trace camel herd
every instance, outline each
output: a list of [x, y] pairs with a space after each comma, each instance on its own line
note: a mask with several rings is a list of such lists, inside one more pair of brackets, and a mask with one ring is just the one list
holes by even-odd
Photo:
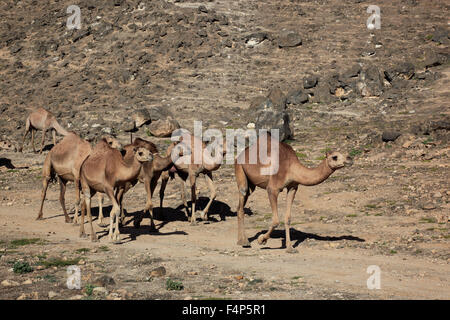
[[[109, 240], [114, 243], [120, 243], [120, 226], [124, 218], [124, 209], [122, 203], [125, 193], [139, 181], [144, 184], [147, 196], [144, 213], [149, 212], [151, 229], [155, 230], [152, 199], [158, 180], [161, 179], [160, 198], [160, 206], [162, 207], [166, 185], [170, 178], [178, 180], [187, 217], [191, 224], [196, 224], [196, 179], [202, 173], [210, 190], [209, 202], [200, 214], [201, 220], [208, 220], [208, 211], [216, 196], [212, 173], [220, 168], [220, 162], [208, 159], [208, 153], [202, 152], [201, 161], [194, 161], [192, 153], [185, 154], [181, 152], [175, 160], [171, 155], [174, 147], [189, 143], [187, 150], [194, 150], [194, 144], [206, 149], [206, 144], [198, 138], [193, 136], [170, 144], [165, 155], [161, 155], [153, 142], [137, 138], [130, 144], [123, 146], [112, 136], [102, 136], [94, 147], [74, 132], [67, 131], [58, 122], [53, 114], [43, 108], [39, 108], [31, 113], [26, 121], [26, 129], [19, 152], [22, 152], [26, 136], [31, 130], [31, 141], [34, 153], [34, 131], [43, 130], [40, 154], [42, 153], [46, 131], [52, 130], [54, 146], [44, 158], [41, 203], [37, 219], [43, 219], [43, 207], [49, 180], [57, 179], [60, 186], [60, 201], [67, 223], [78, 223], [78, 212], [80, 208], [80, 237], [86, 237], [84, 229], [84, 217], [86, 211], [90, 225], [90, 236], [92, 241], [99, 241], [92, 224], [91, 199], [97, 192], [99, 196], [99, 226], [106, 227], [102, 206], [102, 195], [106, 193], [112, 204], [109, 225]], [[271, 135], [260, 135], [256, 143], [246, 148], [235, 160], [235, 175], [238, 189], [239, 203], [237, 210], [238, 232], [238, 245], [246, 247], [250, 245], [244, 230], [244, 208], [250, 194], [258, 187], [266, 190], [272, 211], [272, 221], [267, 232], [259, 236], [257, 240], [259, 244], [265, 244], [270, 237], [271, 233], [279, 224], [277, 202], [278, 194], [287, 188], [287, 206], [284, 218], [286, 237], [286, 249], [288, 253], [296, 252], [291, 243], [290, 232], [291, 207], [299, 185], [310, 186], [319, 184], [325, 180], [335, 171], [351, 164], [351, 159], [338, 152], [329, 153], [317, 168], [307, 168], [300, 163], [292, 147], [284, 143], [278, 144], [278, 170], [274, 173], [263, 175], [261, 170], [271, 166], [260, 159], [259, 152], [256, 163], [249, 164], [246, 160], [263, 139], [266, 139], [268, 154], [270, 158], [271, 144], [275, 143]], [[76, 195], [75, 211], [73, 220], [69, 217], [65, 205], [65, 197], [66, 185], [68, 181], [74, 182]], [[191, 187], [191, 206], [190, 215], [185, 193], [185, 184], [188, 180]], [[135, 216], [134, 226], [139, 227], [143, 216]], [[56, 132], [65, 137], [56, 144]]]

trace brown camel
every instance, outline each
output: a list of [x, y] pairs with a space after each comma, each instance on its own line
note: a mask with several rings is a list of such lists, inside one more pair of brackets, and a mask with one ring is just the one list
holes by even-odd
[[[129, 181], [123, 188], [120, 188], [117, 195], [117, 199], [121, 207], [121, 219], [123, 222], [124, 216], [124, 211], [122, 203], [123, 197], [126, 192], [135, 185], [138, 181], [144, 184], [147, 196], [146, 207], [145, 205], [144, 214], [148, 211], [150, 216], [150, 224], [151, 230], [155, 230], [155, 227], [153, 217], [153, 210], [152, 197], [159, 178], [161, 177], [163, 181], [162, 182], [160, 192], [160, 200], [163, 196], [165, 187], [169, 178], [168, 174], [161, 175], [163, 172], [167, 172], [173, 164], [171, 156], [171, 152], [175, 144], [176, 143], [172, 143], [167, 150], [165, 157], [161, 157], [158, 152], [156, 145], [149, 141], [140, 138], [136, 138], [133, 143], [125, 146], [124, 148], [125, 152], [124, 159], [126, 163], [133, 161], [133, 148], [140, 147], [147, 149], [153, 154], [153, 161], [144, 163], [137, 179], [133, 181]], [[136, 218], [134, 220], [134, 226], [139, 227], [143, 217]], [[161, 202], [162, 207], [162, 199]]]
[[[90, 201], [92, 196], [97, 192], [106, 193], [113, 205], [110, 215], [110, 222], [109, 239], [115, 243], [120, 243], [119, 219], [120, 211], [120, 207], [114, 193], [116, 188], [123, 188], [127, 182], [137, 179], [142, 167], [143, 163], [153, 160], [152, 154], [146, 149], [134, 147], [133, 149], [134, 157], [132, 163], [127, 163], [123, 160], [121, 152], [111, 147], [104, 141], [98, 144], [82, 165], [80, 171], [81, 185], [91, 229], [91, 241], [98, 241], [92, 225], [91, 205]], [[84, 226], [84, 216], [85, 210], [82, 210], [80, 229], [80, 237], [85, 237]]]
[[48, 130], [51, 130], [53, 139], [53, 144], [56, 145], [56, 132], [64, 136], [66, 136], [69, 132], [64, 129], [58, 122], [53, 114], [43, 108], [39, 108], [30, 114], [26, 120], [26, 124], [25, 133], [23, 137], [22, 144], [18, 152], [22, 152], [25, 139], [29, 132], [31, 131], [31, 142], [34, 152], [36, 153], [34, 142], [34, 132], [38, 130], [42, 130], [42, 140], [40, 152], [41, 155], [44, 145], [45, 135]]
[[[339, 169], [352, 164], [352, 160], [338, 152], [327, 153], [326, 157], [318, 167], [314, 168], [307, 168], [300, 163], [292, 147], [284, 143], [279, 143], [278, 156], [278, 169], [277, 173], [265, 175], [261, 174], [261, 169], [268, 169], [272, 164], [268, 161], [264, 161], [265, 165], [261, 164], [261, 160], [258, 152], [256, 164], [248, 164], [249, 154], [257, 151], [258, 146], [267, 138], [267, 156], [271, 157], [271, 146], [275, 140], [269, 135], [261, 135], [255, 144], [245, 149], [235, 160], [235, 172], [239, 193], [239, 203], [237, 211], [238, 219], [238, 245], [246, 246], [250, 245], [248, 239], [245, 235], [244, 226], [244, 208], [249, 196], [254, 190], [256, 186], [267, 190], [268, 196], [272, 211], [272, 222], [269, 229], [265, 234], [261, 234], [257, 239], [259, 244], [265, 244], [269, 238], [271, 233], [279, 224], [277, 201], [278, 196], [286, 187], [287, 191], [287, 206], [285, 216], [285, 222], [286, 244], [287, 252], [292, 253], [298, 251], [292, 247], [290, 236], [290, 229], [291, 209], [293, 201], [297, 191], [298, 185], [311, 186], [319, 184], [324, 181], [335, 171]], [[277, 160], [274, 155], [273, 159]]]
[[[60, 201], [65, 217], [67, 223], [71, 222], [66, 210], [65, 201], [65, 197], [66, 185], [69, 180], [75, 183], [76, 197], [74, 220], [75, 225], [78, 221], [78, 211], [80, 200], [80, 190], [79, 186], [80, 176], [80, 169], [83, 162], [88, 156], [92, 150], [90, 143], [83, 139], [73, 132], [69, 132], [60, 142], [53, 147], [47, 155], [43, 167], [43, 178], [42, 182], [43, 186], [41, 197], [41, 204], [37, 219], [40, 220], [43, 218], [43, 206], [49, 181], [57, 175], [60, 186]], [[108, 136], [104, 136], [106, 143], [113, 148], [121, 148], [120, 143], [112, 137]], [[99, 209], [102, 213], [102, 195], [99, 193]]]
[[[207, 152], [204, 152], [206, 144], [198, 138], [188, 133], [183, 133], [181, 140], [178, 144], [181, 148], [174, 151], [180, 155], [175, 162], [169, 173], [175, 176], [179, 181], [183, 203], [186, 211], [186, 217], [189, 219], [188, 205], [187, 205], [185, 193], [185, 184], [188, 179], [191, 186], [191, 225], [196, 225], [196, 213], [195, 209], [196, 205], [196, 180], [199, 175], [203, 174], [206, 182], [210, 191], [210, 196], [209, 201], [204, 209], [200, 214], [202, 220], [206, 221], [208, 218], [207, 214], [212, 203], [216, 197], [216, 190], [212, 178], [212, 172], [219, 169], [224, 155], [225, 151], [215, 159]], [[196, 163], [195, 158], [199, 159], [201, 163]], [[194, 146], [202, 146], [196, 150], [195, 150]], [[163, 199], [163, 191], [161, 198], [161, 206]], [[184, 152], [191, 150], [191, 152], [187, 154]], [[189, 144], [185, 141], [190, 141], [190, 146]], [[194, 155], [198, 152], [197, 156]]]

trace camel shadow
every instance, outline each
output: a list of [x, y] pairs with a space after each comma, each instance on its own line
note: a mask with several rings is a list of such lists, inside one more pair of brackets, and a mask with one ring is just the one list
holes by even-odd
[[[122, 235], [120, 244], [124, 244], [136, 240], [138, 236], [145, 235], [159, 236], [178, 235], [189, 235], [185, 231], [181, 231], [161, 232], [159, 231], [164, 224], [164, 222], [160, 224], [156, 224], [156, 230], [151, 230], [149, 225], [142, 226], [136, 229], [134, 226], [129, 226], [129, 222], [121, 226], [120, 227], [120, 234]], [[109, 232], [109, 228], [107, 227], [102, 230], [96, 232], [99, 240], [104, 237], [107, 237]], [[126, 238], [122, 236], [127, 235]]]
[[[299, 244], [308, 239], [314, 239], [320, 241], [334, 241], [347, 240], [361, 242], [365, 242], [365, 240], [361, 238], [349, 235], [337, 236], [322, 236], [315, 234], [303, 232], [290, 227], [290, 236], [293, 243], [293, 247], [297, 247]], [[274, 230], [271, 234], [270, 238], [282, 238], [282, 246], [279, 248], [271, 248], [265, 247], [261, 249], [279, 249], [286, 248], [285, 230]], [[257, 233], [252, 237], [248, 239], [250, 243], [257, 239], [259, 235], [266, 233], [269, 230], [264, 230]]]
[[4, 166], [8, 169], [16, 169], [16, 168], [12, 163], [10, 159], [6, 158], [0, 158], [0, 167]]

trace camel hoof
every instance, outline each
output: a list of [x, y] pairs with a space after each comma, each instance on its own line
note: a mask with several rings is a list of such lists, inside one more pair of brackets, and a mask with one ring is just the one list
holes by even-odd
[[199, 223], [195, 220], [191, 220], [190, 225], [193, 226], [197, 226], [198, 224]]
[[84, 233], [83, 233], [79, 235], [79, 237], [85, 239], [83, 238], [87, 238], [87, 235]]
[[264, 238], [264, 235], [260, 235], [257, 239], [258, 244], [263, 245], [265, 245], [267, 243], [267, 239]]
[[79, 223], [75, 221], [74, 221], [72, 225], [75, 226], [79, 226]]
[[286, 250], [287, 253], [293, 254], [298, 253], [298, 250], [292, 247], [288, 247]]
[[99, 239], [97, 238], [93, 238], [92, 237], [91, 242], [95, 242], [93, 243], [98, 242], [99, 242]]
[[68, 218], [70, 219], [66, 219], [65, 222], [66, 223], [72, 223], [72, 219]]
[[43, 217], [41, 216], [39, 216], [35, 219], [38, 221], [39, 220], [43, 220]]
[[249, 243], [248, 239], [240, 239], [239, 241], [238, 239], [237, 245], [244, 247], [250, 247], [250, 241]]

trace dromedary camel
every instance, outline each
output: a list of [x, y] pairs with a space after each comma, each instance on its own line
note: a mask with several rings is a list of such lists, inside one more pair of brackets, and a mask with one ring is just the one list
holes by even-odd
[[[65, 197], [66, 185], [69, 180], [75, 183], [76, 197], [74, 220], [75, 225], [78, 221], [78, 211], [80, 200], [80, 190], [79, 186], [80, 176], [80, 169], [83, 162], [91, 152], [92, 148], [89, 142], [81, 138], [75, 132], [69, 132], [60, 142], [53, 147], [47, 155], [43, 167], [43, 178], [42, 182], [43, 186], [41, 197], [41, 204], [37, 219], [40, 220], [43, 218], [43, 208], [49, 181], [57, 175], [60, 186], [60, 201], [65, 217], [67, 223], [71, 222], [66, 210], [65, 201]], [[112, 137], [108, 136], [103, 136], [105, 142], [113, 148], [121, 148], [120, 143]], [[99, 209], [102, 213], [102, 195], [99, 193]]]
[[[146, 192], [147, 198], [144, 214], [148, 211], [150, 216], [150, 226], [151, 230], [155, 230], [155, 227], [153, 217], [153, 210], [152, 197], [159, 178], [161, 177], [163, 172], [167, 172], [173, 164], [171, 156], [171, 152], [175, 144], [173, 142], [168, 148], [165, 157], [161, 157], [158, 152], [156, 145], [149, 141], [140, 138], [136, 138], [133, 143], [125, 146], [124, 149], [125, 150], [124, 161], [128, 163], [133, 161], [133, 148], [140, 147], [147, 149], [153, 154], [153, 161], [144, 163], [137, 179], [129, 182], [122, 188], [120, 188], [117, 197], [118, 202], [121, 207], [121, 219], [123, 222], [124, 212], [122, 202], [124, 194], [139, 181], [144, 184]], [[164, 174], [160, 192], [160, 198], [163, 197], [165, 186], [169, 177], [168, 175]], [[134, 226], [139, 227], [143, 217], [136, 218], [134, 220]]]
[[[279, 224], [277, 201], [279, 193], [287, 188], [287, 204], [285, 216], [286, 250], [290, 253], [298, 252], [292, 246], [290, 238], [290, 229], [291, 209], [293, 201], [297, 191], [298, 185], [311, 186], [319, 184], [324, 181], [335, 171], [348, 165], [352, 164], [351, 159], [338, 152], [327, 153], [326, 157], [318, 167], [312, 168], [307, 168], [300, 163], [292, 147], [284, 143], [279, 143], [279, 151], [278, 156], [279, 164], [277, 173], [269, 175], [261, 175], [261, 169], [266, 169], [270, 167], [271, 163], [263, 165], [257, 148], [267, 139], [267, 156], [271, 157], [271, 147], [272, 143], [277, 142], [269, 135], [261, 135], [255, 144], [245, 149], [235, 160], [235, 172], [239, 193], [239, 203], [237, 212], [238, 218], [238, 245], [246, 246], [250, 245], [248, 239], [245, 235], [244, 226], [244, 208], [249, 196], [254, 190], [256, 186], [267, 190], [268, 196], [272, 211], [272, 222], [269, 229], [265, 234], [261, 234], [257, 239], [259, 244], [265, 244], [270, 237], [271, 233]], [[256, 154], [252, 152], [257, 152], [258, 155], [256, 164], [248, 164], [249, 154]], [[271, 160], [277, 160], [276, 156]]]
[[30, 114], [26, 120], [26, 126], [25, 131], [22, 142], [19, 152], [22, 152], [26, 136], [31, 130], [31, 142], [34, 152], [36, 153], [34, 142], [34, 132], [38, 130], [42, 130], [42, 140], [40, 152], [41, 155], [44, 145], [45, 135], [48, 130], [52, 130], [53, 144], [56, 145], [56, 132], [64, 136], [66, 136], [69, 132], [64, 129], [58, 122], [53, 114], [43, 108], [39, 108]]
[[[106, 193], [113, 205], [110, 215], [110, 222], [109, 239], [115, 243], [120, 243], [119, 219], [120, 211], [120, 207], [114, 193], [116, 188], [123, 188], [127, 182], [137, 179], [143, 164], [147, 161], [153, 160], [152, 154], [145, 148], [133, 147], [134, 158], [132, 163], [125, 163], [120, 152], [105, 143], [99, 143], [81, 166], [81, 185], [91, 229], [91, 241], [98, 241], [92, 225], [91, 205], [90, 201], [92, 196], [97, 192]], [[84, 216], [85, 210], [82, 210], [80, 229], [80, 237], [85, 237], [84, 226]]]
[[[195, 209], [196, 203], [196, 180], [199, 175], [203, 174], [206, 182], [210, 191], [210, 196], [209, 201], [204, 209], [200, 214], [202, 220], [206, 221], [208, 218], [207, 214], [212, 203], [216, 197], [216, 190], [212, 178], [212, 172], [217, 170], [220, 168], [225, 151], [221, 154], [217, 155], [217, 158], [213, 158], [209, 152], [205, 152], [206, 144], [200, 139], [188, 133], [183, 133], [179, 146], [184, 145], [185, 151], [192, 150], [189, 154], [180, 153], [181, 156], [174, 162], [174, 166], [170, 170], [170, 174], [180, 179], [181, 194], [186, 213], [186, 217], [189, 218], [188, 208], [185, 193], [185, 182], [189, 180], [191, 187], [191, 219], [190, 221], [192, 225], [196, 225], [196, 213]], [[195, 158], [199, 159], [201, 163], [196, 163]], [[195, 150], [194, 146], [200, 146], [202, 147]], [[164, 191], [162, 192], [161, 203], [162, 204]], [[164, 190], [165, 186], [161, 185], [161, 189]], [[196, 152], [200, 152], [197, 157], [195, 155]]]

